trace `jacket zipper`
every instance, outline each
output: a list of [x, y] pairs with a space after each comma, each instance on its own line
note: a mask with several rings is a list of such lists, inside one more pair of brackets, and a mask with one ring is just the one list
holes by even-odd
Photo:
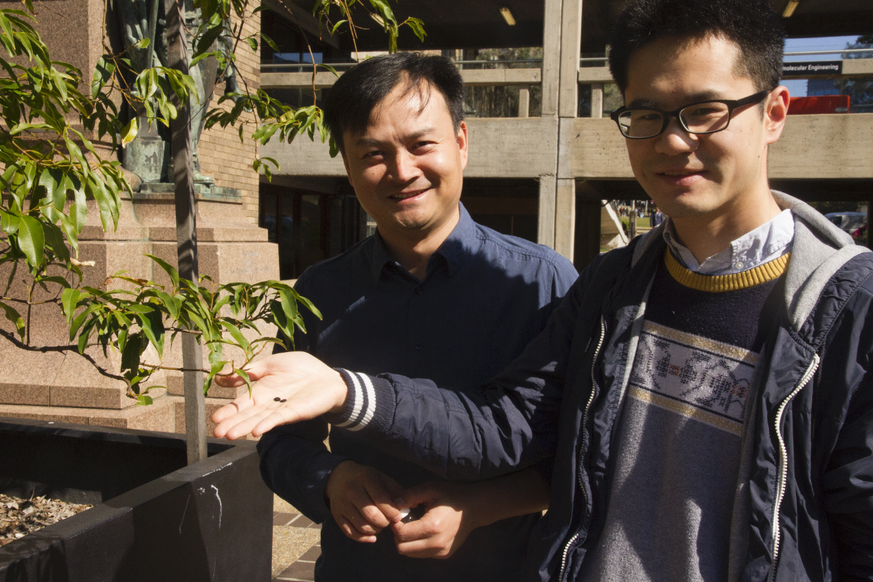
[[[579, 449], [578, 458], [578, 466], [580, 469], [577, 473], [577, 477], [581, 492], [584, 498], [584, 508], [588, 506], [589, 502], [582, 478], [581, 471], [584, 455], [587, 449], [588, 443], [586, 427], [588, 415], [596, 394], [595, 372], [597, 359], [605, 338], [605, 323], [601, 315], [600, 328], [600, 335], [595, 349], [590, 372], [591, 376], [591, 393], [583, 411], [580, 428], [582, 436], [582, 442]], [[578, 531], [568, 540], [563, 549], [561, 563], [558, 580], [563, 581], [569, 553], [571, 547], [580, 536], [582, 529], [581, 523]]]
[[777, 481], [777, 493], [774, 505], [772, 521], [773, 525], [773, 540], [771, 549], [772, 563], [768, 582], [774, 582], [777, 570], [781, 538], [781, 531], [779, 523], [779, 516], [786, 487], [788, 466], [787, 451], [780, 427], [784, 411], [788, 404], [809, 382], [819, 366], [820, 358], [818, 354], [814, 354], [813, 360], [810, 364], [796, 387], [783, 401], [777, 411], [774, 425], [778, 442], [780, 459], [779, 473]]

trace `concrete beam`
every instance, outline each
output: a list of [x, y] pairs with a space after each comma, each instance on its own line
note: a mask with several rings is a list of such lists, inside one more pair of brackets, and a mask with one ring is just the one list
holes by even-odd
[[[776, 179], [873, 178], [873, 148], [868, 147], [873, 141], [873, 114], [830, 114], [826, 115], [790, 115], [781, 139], [770, 148], [769, 161], [769, 176]], [[580, 179], [633, 179], [624, 141], [611, 119], [574, 119], [572, 133], [561, 139], [570, 145], [570, 175]], [[567, 177], [562, 172], [559, 177]]]
[[533, 177], [555, 173], [558, 128], [556, 118], [535, 118], [506, 118], [472, 119], [467, 121], [469, 132], [469, 159], [465, 174], [469, 177], [508, 177], [512, 178]]
[[590, 179], [624, 179], [633, 178], [627, 155], [624, 139], [613, 121], [607, 118], [578, 118], [573, 121], [572, 131], [565, 137], [570, 151], [568, 174], [577, 178]]
[[[466, 120], [469, 130], [469, 160], [465, 173], [466, 177], [517, 178], [536, 178], [541, 175], [555, 173], [555, 153], [557, 149], [558, 122], [556, 118], [495, 118]], [[328, 145], [317, 140], [313, 142], [306, 136], [299, 136], [290, 144], [282, 143], [275, 139], [260, 147], [260, 156], [274, 158], [281, 166], [274, 174], [283, 175], [344, 177], [345, 172], [341, 157], [330, 158]]]
[[[527, 86], [540, 84], [542, 79], [541, 68], [525, 68], [523, 69], [461, 69], [461, 74], [466, 86]], [[308, 89], [313, 88], [313, 76], [311, 72], [262, 72], [260, 88], [269, 89], [289, 88]], [[325, 71], [316, 73], [314, 81], [315, 89], [322, 89], [331, 87], [338, 77], [331, 72]]]
[[615, 83], [609, 71], [608, 67], [583, 67], [578, 69], [577, 78], [578, 83], [583, 83], [585, 84], [592, 83], [604, 84]]
[[[873, 178], [873, 122], [873, 114], [831, 114], [820, 115], [790, 116], [782, 138], [770, 148], [770, 173], [771, 178]], [[534, 178], [546, 175], [557, 176], [555, 154], [557, 150], [558, 122], [555, 118], [499, 119], [469, 119], [470, 153], [466, 177], [493, 177]], [[561, 179], [633, 179], [624, 141], [611, 119], [580, 118], [565, 121], [561, 129], [562, 155], [566, 155], [566, 163], [562, 165]], [[314, 143], [304, 136], [287, 145], [274, 140], [261, 147], [260, 155], [275, 158], [282, 165], [279, 174], [307, 176], [345, 176], [341, 158], [330, 159], [327, 144]]]
[[524, 68], [522, 69], [460, 69], [461, 75], [466, 86], [527, 86], [540, 84], [542, 80], [541, 68]]
[[[260, 76], [260, 88], [265, 89], [295, 88], [302, 89], [309, 89], [313, 88], [313, 76], [311, 72], [302, 72], [292, 73], [288, 72], [276, 73], [262, 72]], [[329, 71], [315, 73], [314, 86], [316, 90], [328, 88], [332, 86], [338, 77]]]
[[782, 138], [769, 149], [769, 177], [774, 178], [811, 179], [819, 178], [873, 178], [873, 150], [870, 146], [873, 141], [873, 114], [857, 113], [851, 114], [789, 115]]

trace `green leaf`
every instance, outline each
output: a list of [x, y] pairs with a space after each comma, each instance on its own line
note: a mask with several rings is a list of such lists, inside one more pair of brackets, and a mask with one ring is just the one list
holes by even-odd
[[69, 326], [72, 321], [75, 312], [78, 307], [79, 298], [83, 295], [79, 289], [71, 288], [69, 289], [65, 289], [62, 293], [62, 307], [67, 319], [67, 325]]
[[8, 235], [12, 235], [18, 231], [20, 224], [20, 216], [5, 212], [0, 211], [0, 229]]
[[251, 395], [252, 385], [251, 380], [249, 376], [245, 370], [241, 369], [233, 368], [233, 372], [241, 377], [246, 384], [248, 391], [249, 395]]
[[43, 276], [38, 278], [38, 282], [48, 282], [53, 283], [65, 289], [71, 288], [69, 281], [61, 276]]
[[121, 142], [122, 148], [126, 147], [131, 142], [135, 139], [138, 133], [138, 118], [134, 115], [124, 127], [121, 132], [122, 141]]
[[197, 41], [196, 50], [196, 54], [200, 54], [209, 51], [213, 44], [223, 32], [224, 28], [223, 22], [206, 31]]
[[370, 4], [383, 16], [385, 20], [396, 24], [396, 19], [393, 12], [388, 4], [385, 0], [370, 0]]
[[66, 203], [66, 194], [63, 187], [66, 178], [60, 170], [51, 168], [46, 168], [40, 174], [38, 184], [44, 188], [46, 192], [46, 197], [51, 201], [52, 207], [62, 213]]
[[61, 229], [53, 224], [45, 223], [41, 223], [44, 231], [44, 239], [49, 247], [59, 259], [65, 263], [69, 262], [69, 252], [65, 244], [64, 238]]
[[153, 398], [145, 394], [137, 394], [136, 399], [137, 400], [136, 405], [153, 405]]
[[3, 309], [6, 319], [12, 323], [16, 327], [16, 332], [20, 338], [24, 338], [25, 331], [26, 331], [23, 319], [15, 309], [4, 303], [0, 302], [0, 308]]
[[229, 331], [232, 337], [248, 356], [251, 349], [250, 344], [239, 329], [239, 328], [227, 321], [219, 321], [218, 323]]
[[74, 199], [70, 207], [69, 213], [77, 234], [84, 228], [87, 218], [87, 197], [85, 192], [80, 185], [74, 185], [68, 178], [65, 186], [66, 190], [73, 190], [74, 194]]
[[150, 308], [148, 313], [137, 315], [137, 320], [146, 336], [155, 347], [159, 356], [162, 356], [165, 329], [161, 312]]
[[320, 320], [324, 318], [321, 313], [317, 308], [310, 300], [303, 296], [298, 293], [292, 289], [292, 293], [298, 302], [303, 304], [312, 314]]
[[209, 388], [214, 378], [224, 367], [224, 366], [230, 362], [221, 360], [222, 361], [218, 361], [212, 362], [211, 369], [204, 382], [204, 395], [206, 395]]
[[349, 21], [344, 19], [345, 20], [340, 20], [332, 27], [331, 32], [332, 35], [336, 33], [340, 26], [345, 24]]
[[409, 17], [405, 22], [411, 29], [412, 27], [413, 32], [420, 41], [424, 42], [426, 35], [423, 22], [419, 18]]
[[145, 348], [144, 339], [141, 334], [137, 333], [128, 336], [127, 340], [122, 353], [121, 366], [122, 371], [126, 370], [137, 371], [139, 368], [141, 355]]
[[172, 319], [178, 320], [181, 312], [182, 304], [181, 300], [175, 297], [171, 296], [167, 292], [155, 289], [155, 294], [161, 301]]
[[39, 221], [30, 216], [21, 216], [20, 221], [20, 226], [18, 232], [18, 241], [19, 247], [25, 254], [27, 258], [27, 262], [32, 268], [37, 268], [43, 265], [44, 261], [44, 254], [45, 240], [42, 225]]
[[271, 38], [266, 35], [262, 33], [261, 37], [266, 44], [271, 48], [272, 48], [274, 52], [281, 53], [282, 51], [278, 46]]
[[179, 287], [179, 282], [180, 280], [178, 272], [174, 267], [162, 259], [150, 254], [146, 254], [146, 256], [155, 262], [168, 274], [170, 278], [173, 283], [174, 289]]
[[92, 98], [96, 98], [97, 96], [105, 85], [112, 77], [116, 69], [114, 61], [106, 59], [106, 55], [103, 55], [98, 59], [92, 79], [91, 92]]

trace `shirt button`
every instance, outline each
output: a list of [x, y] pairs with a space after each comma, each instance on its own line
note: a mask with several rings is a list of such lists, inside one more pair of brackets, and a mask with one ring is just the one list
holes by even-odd
[[423, 344], [420, 342], [419, 342], [414, 345], [415, 349], [420, 351], [421, 350], [423, 349]]
[[744, 267], [744, 263], [740, 261], [739, 261], [735, 264], [735, 268], [737, 269], [741, 269]]
[[417, 286], [415, 289], [415, 293], [419, 295], [423, 293], [423, 289], [421, 286]]

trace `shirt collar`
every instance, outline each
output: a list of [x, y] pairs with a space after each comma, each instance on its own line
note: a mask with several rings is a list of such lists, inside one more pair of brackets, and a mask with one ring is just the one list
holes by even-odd
[[663, 236], [674, 255], [688, 270], [707, 275], [724, 275], [742, 272], [756, 267], [777, 258], [790, 251], [794, 235], [794, 221], [790, 210], [786, 209], [768, 222], [732, 241], [730, 247], [698, 263], [690, 250], [679, 242], [672, 221], [667, 218]]
[[[437, 260], [444, 260], [449, 274], [453, 275], [464, 263], [480, 243], [475, 223], [463, 205], [459, 202], [460, 217], [458, 223], [446, 239], [428, 261], [428, 273], [434, 268]], [[390, 253], [377, 229], [376, 233], [373, 237], [374, 241], [371, 258], [371, 273], [376, 283], [384, 268], [390, 264], [402, 269]]]

